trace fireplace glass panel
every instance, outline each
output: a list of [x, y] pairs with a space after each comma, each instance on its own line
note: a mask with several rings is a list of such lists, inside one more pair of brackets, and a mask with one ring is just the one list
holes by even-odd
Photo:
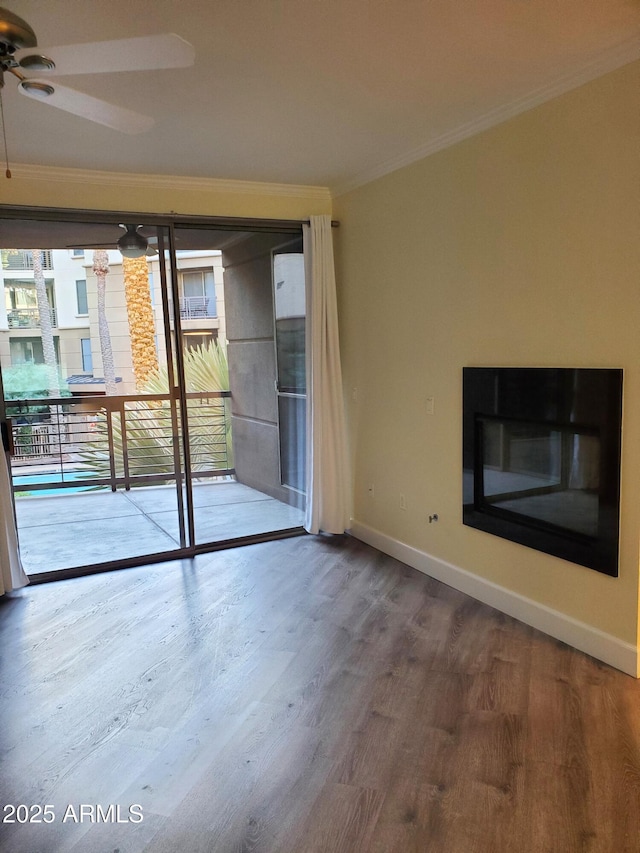
[[482, 419], [482, 492], [481, 501], [487, 508], [516, 513], [532, 521], [564, 528], [583, 535], [595, 537], [598, 533], [600, 449], [598, 436], [536, 424], [515, 422], [506, 420]]
[[463, 371], [463, 524], [612, 576], [618, 574], [620, 467], [622, 403], [622, 371], [614, 368], [535, 368], [465, 367]]

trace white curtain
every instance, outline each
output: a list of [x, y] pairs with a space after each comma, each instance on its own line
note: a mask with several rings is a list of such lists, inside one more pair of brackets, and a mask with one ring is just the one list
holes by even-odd
[[17, 535], [8, 465], [8, 457], [3, 451], [0, 444], [0, 586], [0, 594], [24, 587], [29, 581], [23, 569], [19, 555]]
[[304, 227], [307, 328], [306, 355], [307, 385], [307, 492], [305, 528], [309, 533], [344, 533], [350, 523], [350, 481], [347, 448], [338, 331], [338, 322], [331, 223], [330, 216], [311, 216], [309, 225]]

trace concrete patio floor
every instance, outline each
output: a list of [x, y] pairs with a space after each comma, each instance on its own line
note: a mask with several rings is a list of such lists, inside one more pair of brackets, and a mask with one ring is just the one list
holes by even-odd
[[[25, 570], [31, 575], [56, 570], [158, 553], [179, 548], [179, 531], [176, 490], [171, 486], [134, 488], [127, 492], [96, 491], [41, 497], [16, 497], [16, 508], [21, 555]], [[196, 545], [302, 526], [303, 512], [242, 484], [227, 480], [221, 483], [196, 483], [193, 489]]]

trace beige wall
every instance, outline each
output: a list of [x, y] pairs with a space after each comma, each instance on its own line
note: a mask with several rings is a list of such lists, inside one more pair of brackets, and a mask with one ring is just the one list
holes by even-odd
[[3, 181], [0, 203], [8, 205], [20, 205], [62, 208], [181, 214], [208, 216], [295, 219], [331, 212], [331, 200], [327, 188], [263, 184], [248, 182], [109, 173], [87, 172], [80, 170], [25, 166], [12, 166], [13, 179]]
[[[640, 507], [640, 157], [640, 63], [635, 63], [466, 141], [335, 199], [334, 214], [342, 223], [337, 236], [341, 332], [355, 489], [354, 519], [396, 539], [635, 646], [637, 638]], [[624, 416], [620, 577], [615, 579], [464, 526], [461, 521], [461, 378], [463, 365], [624, 367]], [[426, 398], [435, 397], [435, 415], [427, 415]], [[429, 525], [427, 516], [435, 512], [441, 520]], [[400, 509], [400, 493], [406, 496], [407, 510]]]

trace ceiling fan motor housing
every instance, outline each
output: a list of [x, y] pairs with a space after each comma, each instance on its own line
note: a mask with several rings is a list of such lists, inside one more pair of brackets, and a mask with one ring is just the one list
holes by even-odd
[[123, 256], [130, 258], [138, 258], [145, 255], [148, 247], [148, 240], [137, 230], [142, 226], [129, 224], [120, 226], [126, 228], [126, 233], [121, 236], [117, 242], [117, 246]]
[[0, 7], [0, 56], [11, 56], [16, 50], [24, 48], [31, 48], [37, 46], [37, 39], [33, 30], [27, 22], [8, 10]]

